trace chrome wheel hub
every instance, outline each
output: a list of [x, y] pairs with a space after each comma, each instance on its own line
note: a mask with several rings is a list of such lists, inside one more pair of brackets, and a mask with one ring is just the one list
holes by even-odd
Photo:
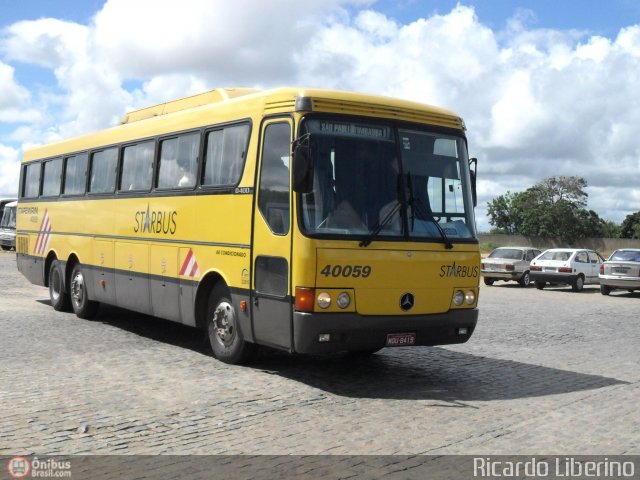
[[233, 306], [227, 302], [221, 302], [217, 307], [214, 313], [212, 321], [213, 325], [213, 330], [221, 342], [225, 345], [231, 344], [235, 334], [235, 312]]
[[78, 306], [82, 303], [84, 295], [84, 289], [85, 289], [83, 276], [79, 271], [74, 277], [72, 281], [71, 288], [71, 294], [74, 301]]

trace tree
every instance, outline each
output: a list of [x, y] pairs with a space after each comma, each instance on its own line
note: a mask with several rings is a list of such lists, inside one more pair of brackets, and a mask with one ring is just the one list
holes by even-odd
[[502, 195], [488, 203], [489, 223], [510, 233], [516, 233], [527, 236], [554, 237], [570, 243], [578, 238], [603, 235], [605, 231], [605, 223], [594, 210], [585, 210], [588, 195], [585, 191], [587, 180], [581, 177], [568, 177], [561, 176], [547, 178], [524, 191]]
[[603, 237], [608, 238], [620, 238], [622, 227], [623, 226], [612, 221], [604, 221], [604, 230]]
[[514, 206], [513, 207], [514, 198], [517, 194], [513, 194], [507, 190], [507, 193], [497, 197], [488, 203], [488, 213], [490, 220], [490, 224], [495, 226], [501, 233], [516, 234], [518, 231], [518, 221], [515, 217]]
[[640, 238], [640, 211], [632, 214], [627, 215], [623, 221], [621, 230], [620, 234], [620, 238]]

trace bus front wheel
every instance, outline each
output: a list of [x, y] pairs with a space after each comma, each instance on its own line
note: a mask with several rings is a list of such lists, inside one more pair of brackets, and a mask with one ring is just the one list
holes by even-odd
[[245, 341], [239, 327], [237, 314], [232, 302], [230, 293], [224, 285], [218, 284], [210, 293], [207, 311], [207, 333], [214, 356], [222, 362], [232, 364], [239, 364], [247, 362], [253, 355], [255, 348], [254, 344]]
[[50, 266], [48, 281], [51, 306], [57, 311], [68, 311], [70, 306], [70, 301], [69, 294], [64, 289], [63, 275], [62, 268], [58, 260], [53, 260]]
[[78, 262], [72, 270], [70, 292], [71, 303], [75, 313], [79, 318], [88, 319], [93, 318], [96, 314], [99, 306], [98, 302], [90, 300], [88, 296], [86, 280], [81, 266]]

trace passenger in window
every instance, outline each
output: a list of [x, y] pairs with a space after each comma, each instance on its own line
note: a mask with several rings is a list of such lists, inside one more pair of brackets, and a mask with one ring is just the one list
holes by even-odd
[[195, 184], [195, 175], [190, 171], [189, 166], [189, 162], [185, 160], [178, 160], [180, 172], [180, 179], [178, 183], [178, 187], [193, 187]]

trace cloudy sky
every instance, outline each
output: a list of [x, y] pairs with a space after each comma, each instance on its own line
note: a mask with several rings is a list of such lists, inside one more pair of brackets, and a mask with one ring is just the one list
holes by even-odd
[[480, 230], [487, 230], [486, 202], [509, 190], [518, 192], [551, 175], [580, 175], [588, 178], [589, 206], [603, 218], [619, 222], [640, 208], [640, 5], [637, 0], [315, 0], [56, 0], [0, 0], [0, 196], [16, 195], [21, 152], [31, 146], [114, 125], [129, 110], [222, 86], [272, 87], [293, 85], [342, 89], [388, 95], [443, 106], [457, 111], [467, 122], [470, 154], [479, 158], [479, 206], [477, 213]]

